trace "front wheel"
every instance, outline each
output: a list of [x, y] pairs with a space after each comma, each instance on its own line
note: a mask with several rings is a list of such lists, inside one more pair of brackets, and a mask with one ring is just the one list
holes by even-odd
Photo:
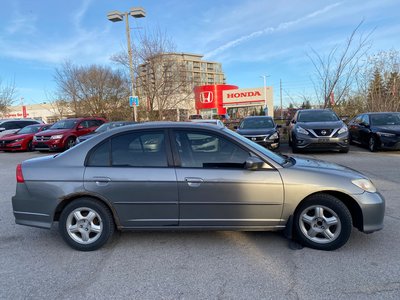
[[337, 198], [327, 194], [317, 194], [310, 197], [300, 204], [295, 213], [294, 224], [295, 235], [300, 243], [308, 247], [320, 250], [334, 250], [340, 248], [346, 243], [350, 236], [352, 228], [352, 217], [347, 207]]
[[59, 222], [59, 229], [62, 236], [66, 243], [76, 250], [85, 251], [91, 251], [96, 250], [103, 246], [110, 238], [113, 234], [115, 228], [112, 214], [106, 205], [101, 202], [100, 201], [88, 198], [80, 198], [72, 202], [65, 207], [61, 214]]
[[65, 142], [64, 150], [67, 150], [71, 148], [75, 145], [76, 141], [76, 139], [72, 137], [69, 137]]

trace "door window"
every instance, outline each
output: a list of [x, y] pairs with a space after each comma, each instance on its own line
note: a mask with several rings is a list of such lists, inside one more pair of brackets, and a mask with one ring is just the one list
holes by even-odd
[[243, 149], [234, 143], [213, 133], [202, 132], [179, 131], [175, 133], [175, 143], [179, 153], [182, 167], [193, 168], [244, 168], [246, 159], [250, 156], [249, 152]]

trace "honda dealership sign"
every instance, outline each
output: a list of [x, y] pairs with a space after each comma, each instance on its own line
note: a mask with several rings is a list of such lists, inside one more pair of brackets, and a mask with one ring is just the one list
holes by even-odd
[[[256, 105], [260, 105], [265, 106], [264, 88], [262, 87], [260, 88], [256, 88], [240, 89], [223, 91], [223, 106], [226, 107], [253, 106]], [[272, 92], [272, 88], [267, 86], [267, 100], [268, 108], [273, 105]]]

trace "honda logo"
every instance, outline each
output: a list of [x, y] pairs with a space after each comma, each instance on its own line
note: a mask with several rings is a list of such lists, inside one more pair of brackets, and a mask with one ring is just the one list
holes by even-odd
[[204, 91], [206, 92], [201, 92], [200, 95], [200, 102], [203, 103], [209, 103], [213, 102], [213, 92], [209, 91]]

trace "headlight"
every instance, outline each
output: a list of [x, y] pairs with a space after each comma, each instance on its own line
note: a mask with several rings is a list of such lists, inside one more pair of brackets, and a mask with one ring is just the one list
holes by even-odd
[[363, 190], [369, 192], [374, 193], [376, 192], [376, 188], [375, 187], [371, 181], [367, 179], [354, 179], [356, 180], [352, 180], [352, 183]]
[[348, 132], [348, 127], [346, 125], [342, 125], [344, 126], [338, 131], [338, 134], [342, 134], [343, 133]]
[[37, 139], [37, 137], [35, 136], [33, 136], [33, 140], [36, 141]]
[[14, 142], [20, 142], [24, 140], [25, 139], [22, 138], [14, 140]]
[[299, 126], [297, 127], [296, 128], [296, 132], [302, 134], [308, 135], [309, 134], [308, 131], [307, 131], [303, 128]]
[[278, 133], [276, 132], [274, 133], [267, 138], [269, 139], [275, 139], [279, 138]]
[[52, 135], [50, 139], [60, 139], [64, 136], [62, 135], [53, 135], [53, 137]]
[[396, 134], [390, 133], [381, 132], [377, 132], [377, 135], [385, 137], [392, 137], [396, 136]]

